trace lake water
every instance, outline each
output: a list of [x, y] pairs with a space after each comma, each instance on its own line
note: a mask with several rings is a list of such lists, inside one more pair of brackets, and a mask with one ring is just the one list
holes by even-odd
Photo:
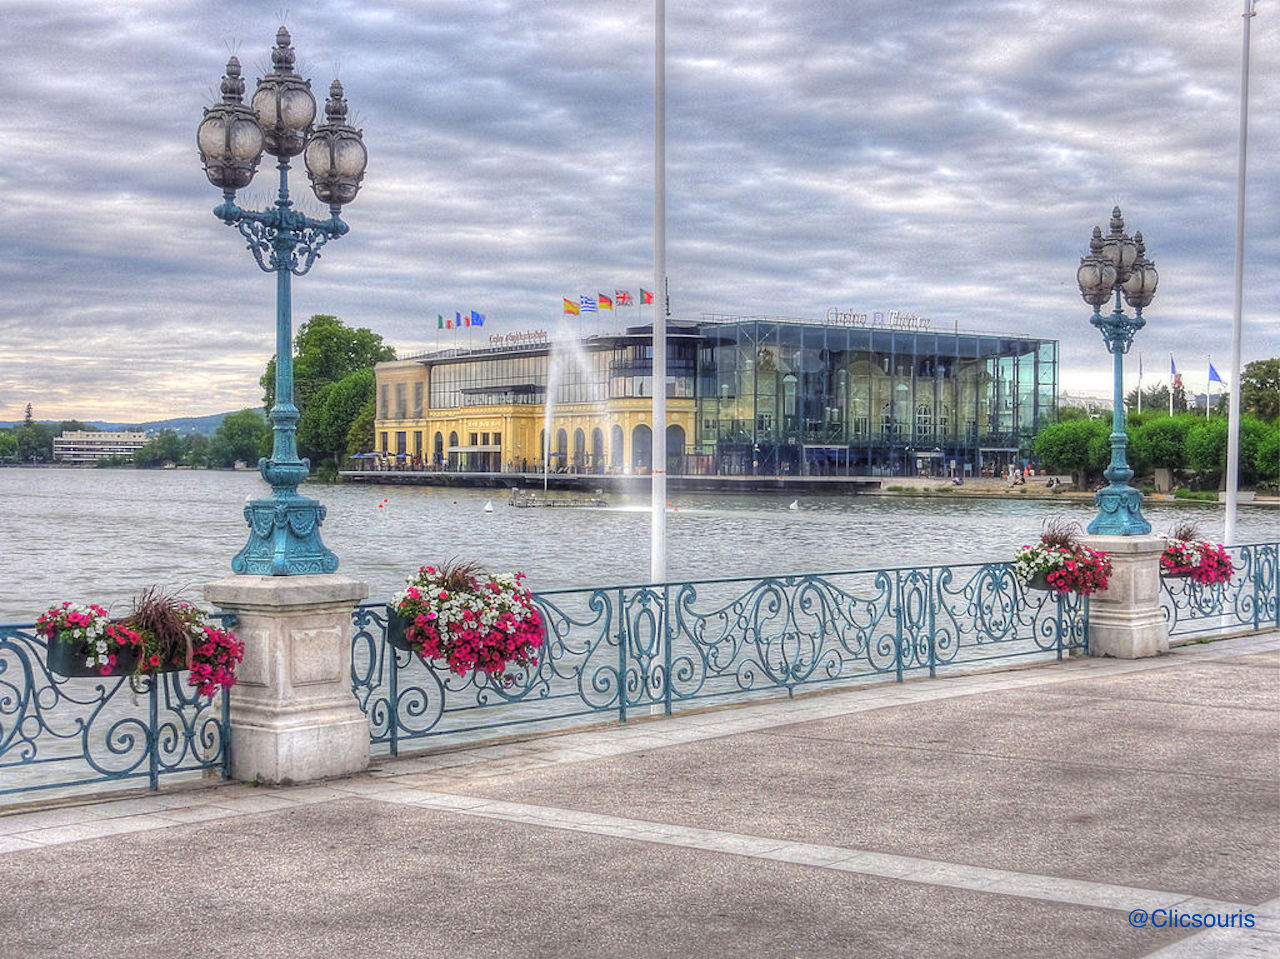
[[[0, 623], [30, 622], [51, 603], [63, 600], [120, 604], [152, 584], [183, 590], [196, 600], [204, 583], [230, 574], [230, 559], [248, 539], [242, 511], [245, 500], [269, 492], [256, 472], [35, 469], [0, 469], [0, 546], [6, 567], [0, 592]], [[1068, 501], [1025, 501], [982, 498], [934, 499], [847, 495], [733, 495], [689, 493], [672, 495], [668, 524], [668, 573], [672, 580], [1002, 560], [1038, 533], [1045, 519], [1059, 515], [1086, 524], [1096, 513], [1091, 503]], [[341, 560], [340, 572], [369, 583], [371, 600], [390, 596], [418, 566], [455, 557], [474, 559], [493, 571], [524, 570], [534, 590], [645, 582], [649, 571], [649, 520], [647, 493], [602, 509], [515, 509], [497, 491], [355, 485], [307, 486], [303, 490], [329, 507], [322, 538]], [[1196, 520], [1207, 538], [1221, 537], [1222, 511], [1214, 507], [1146, 503], [1143, 509], [1158, 533], [1187, 515]], [[1273, 541], [1278, 535], [1275, 509], [1240, 507], [1239, 542]]]

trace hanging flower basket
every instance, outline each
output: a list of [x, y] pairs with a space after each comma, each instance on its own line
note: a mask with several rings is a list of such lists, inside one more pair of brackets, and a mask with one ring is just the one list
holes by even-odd
[[1170, 579], [1188, 578], [1201, 585], [1215, 585], [1228, 582], [1234, 572], [1234, 565], [1229, 553], [1223, 545], [1198, 540], [1169, 537], [1160, 560], [1161, 576]]
[[387, 641], [396, 648], [407, 649], [425, 659], [441, 661], [455, 674], [462, 676], [475, 670], [506, 686], [515, 680], [515, 670], [535, 667], [546, 631], [521, 572], [512, 576], [483, 573], [475, 564], [448, 563], [441, 567], [423, 566], [388, 607]]
[[243, 658], [244, 646], [231, 632], [214, 625], [203, 610], [154, 590], [148, 590], [135, 600], [131, 614], [114, 620], [101, 605], [78, 606], [66, 601], [52, 607], [37, 619], [37, 632], [48, 640], [48, 662], [51, 672], [68, 677], [148, 676], [189, 669], [188, 683], [200, 696], [212, 697], [218, 689], [229, 689], [235, 682], [235, 670]]
[[1015, 576], [1024, 588], [1050, 591], [1060, 595], [1072, 593], [1084, 596], [1107, 588], [1112, 569], [1110, 558], [1105, 552], [1095, 551], [1077, 542], [1070, 527], [1061, 521], [1049, 523], [1037, 544], [1021, 546], [1016, 552], [1013, 563]]

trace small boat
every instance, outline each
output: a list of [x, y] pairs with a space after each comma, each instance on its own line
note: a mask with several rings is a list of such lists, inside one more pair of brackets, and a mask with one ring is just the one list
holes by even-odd
[[794, 500], [788, 507], [789, 510], [798, 510], [799, 508], [798, 504], [798, 500]]
[[600, 490], [593, 495], [587, 494], [578, 494], [567, 496], [545, 496], [541, 499], [533, 492], [526, 492], [513, 488], [510, 493], [508, 505], [519, 508], [554, 507], [608, 507], [608, 502]]
[[483, 507], [483, 512], [490, 513], [494, 511], [494, 507], [491, 501], [486, 501]]

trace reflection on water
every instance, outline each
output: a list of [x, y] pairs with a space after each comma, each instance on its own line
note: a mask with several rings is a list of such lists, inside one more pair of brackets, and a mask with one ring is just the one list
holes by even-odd
[[[29, 622], [52, 602], [64, 599], [120, 603], [152, 583], [187, 589], [197, 599], [201, 584], [230, 574], [230, 560], [248, 538], [241, 511], [245, 500], [267, 489], [256, 472], [0, 469], [0, 541], [6, 566], [0, 601], [0, 622]], [[1006, 559], [1017, 545], [1035, 536], [1048, 516], [1063, 516], [1087, 524], [1095, 509], [1085, 502], [785, 494], [752, 496], [693, 493], [672, 495], [667, 527], [670, 578], [691, 579]], [[371, 598], [388, 597], [418, 565], [455, 556], [475, 559], [493, 570], [525, 570], [534, 589], [644, 582], [648, 576], [649, 523], [646, 492], [604, 509], [519, 509], [508, 507], [501, 491], [344, 485], [305, 487], [328, 507], [323, 540], [341, 558], [341, 573], [369, 582]], [[1149, 504], [1143, 507], [1158, 532], [1191, 512], [1207, 537], [1221, 536], [1221, 512], [1213, 507]], [[1242, 507], [1239, 520], [1240, 542], [1274, 539], [1274, 512]]]

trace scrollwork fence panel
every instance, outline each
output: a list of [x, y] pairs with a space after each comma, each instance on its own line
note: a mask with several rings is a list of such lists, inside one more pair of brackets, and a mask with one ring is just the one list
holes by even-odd
[[1023, 590], [1006, 563], [873, 570], [547, 591], [534, 596], [547, 628], [547, 642], [538, 664], [506, 688], [485, 675], [452, 676], [440, 665], [385, 647], [385, 607], [361, 606], [354, 614], [353, 688], [370, 719], [372, 740], [397, 754], [405, 741], [448, 736], [451, 740], [490, 737], [505, 730], [562, 727], [591, 716], [625, 719], [637, 713], [667, 713], [707, 701], [730, 701], [794, 694], [797, 689], [910, 677], [1022, 656], [1059, 658], [1086, 647], [1085, 604], [1079, 599]]
[[226, 776], [229, 770], [229, 720], [226, 694], [202, 700], [186, 682], [185, 671], [135, 679], [128, 677], [65, 678], [49, 670], [47, 641], [36, 633], [34, 624], [0, 625], [0, 797], [40, 791], [142, 780], [154, 791], [162, 777], [180, 773], [214, 772]]
[[1171, 638], [1227, 631], [1256, 631], [1280, 626], [1280, 544], [1273, 542], [1229, 547], [1235, 571], [1227, 583], [1209, 585], [1199, 584], [1190, 579], [1161, 577], [1161, 603]]

